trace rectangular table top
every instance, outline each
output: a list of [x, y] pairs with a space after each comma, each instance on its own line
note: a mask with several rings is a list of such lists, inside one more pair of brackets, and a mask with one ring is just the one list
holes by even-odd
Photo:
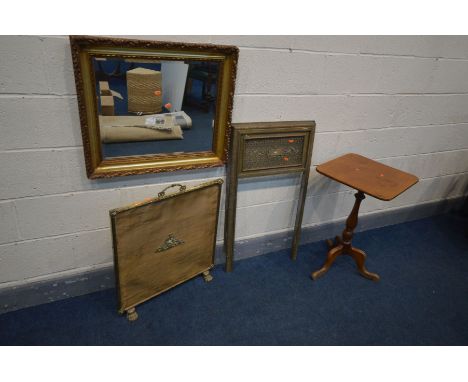
[[350, 153], [329, 161], [317, 166], [316, 170], [320, 173], [332, 179], [378, 199], [387, 201], [393, 199], [418, 182], [419, 180], [416, 176], [380, 163], [357, 154]]

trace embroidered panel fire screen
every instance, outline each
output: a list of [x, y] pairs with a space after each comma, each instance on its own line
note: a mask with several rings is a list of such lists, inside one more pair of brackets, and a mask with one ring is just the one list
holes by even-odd
[[179, 192], [171, 194], [159, 193], [157, 198], [110, 211], [113, 238], [116, 279], [119, 297], [119, 312], [123, 314], [126, 310], [129, 320], [136, 319], [135, 306], [199, 274], [203, 274], [206, 282], [212, 279], [208, 271], [213, 268], [221, 189], [223, 181], [220, 179], [188, 189], [181, 185], [172, 185], [180, 187]]

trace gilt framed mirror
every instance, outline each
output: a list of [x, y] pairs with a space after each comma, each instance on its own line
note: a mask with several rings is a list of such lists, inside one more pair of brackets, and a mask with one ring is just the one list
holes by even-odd
[[87, 36], [70, 36], [87, 174], [89, 178], [98, 178], [221, 166], [226, 162], [238, 56], [238, 48], [234, 46], [168, 42]]

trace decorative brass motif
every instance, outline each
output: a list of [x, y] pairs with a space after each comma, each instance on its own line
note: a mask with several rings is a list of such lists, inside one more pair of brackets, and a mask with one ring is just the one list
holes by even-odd
[[[223, 166], [227, 158], [238, 56], [239, 49], [234, 46], [153, 41], [85, 36], [70, 36], [70, 40], [78, 102], [87, 175], [91, 179], [202, 168]], [[95, 81], [92, 70], [92, 58], [96, 56], [110, 58], [123, 58], [127, 60], [137, 59], [142, 62], [162, 60], [193, 61], [212, 61], [220, 64], [219, 86], [216, 102], [216, 116], [214, 120], [213, 142], [212, 151], [207, 151], [129, 156], [104, 158], [102, 153], [98, 121], [97, 102], [95, 91]]]
[[175, 238], [174, 234], [171, 233], [165, 241], [163, 245], [162, 245], [156, 249], [156, 252], [162, 252], [177, 246], [185, 243], [185, 242], [176, 238]]

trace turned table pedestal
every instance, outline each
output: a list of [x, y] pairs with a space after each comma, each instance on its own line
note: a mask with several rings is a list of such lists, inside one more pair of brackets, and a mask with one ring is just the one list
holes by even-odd
[[337, 236], [334, 243], [328, 239], [329, 250], [326, 260], [322, 268], [312, 273], [311, 277], [315, 280], [325, 274], [338, 256], [346, 254], [353, 258], [361, 275], [375, 281], [379, 280], [379, 276], [368, 271], [365, 266], [366, 255], [364, 251], [352, 246], [353, 231], [357, 227], [359, 207], [366, 194], [381, 200], [388, 201], [393, 199], [418, 182], [418, 178], [411, 174], [396, 169], [356, 154], [347, 154], [316, 167], [319, 173], [357, 190], [354, 206], [346, 222], [346, 226], [341, 237]]

